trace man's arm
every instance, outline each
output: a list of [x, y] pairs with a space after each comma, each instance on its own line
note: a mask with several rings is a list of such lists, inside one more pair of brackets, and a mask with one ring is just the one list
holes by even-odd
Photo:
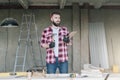
[[76, 36], [74, 35], [78, 32], [77, 31], [73, 31], [69, 33], [69, 37], [70, 41], [67, 45], [72, 45], [72, 40], [73, 36]]
[[67, 35], [64, 36], [63, 41], [64, 42], [68, 45], [72, 45], [72, 41], [70, 35], [69, 37], [70, 34], [67, 28], [68, 27], [64, 27], [67, 34]]
[[49, 48], [49, 45], [48, 45], [46, 36], [45, 29], [42, 33], [41, 39], [40, 43], [41, 47], [45, 48]]
[[43, 31], [41, 39], [41, 47], [46, 48], [54, 48], [55, 46], [55, 42], [53, 41], [50, 43], [47, 42], [46, 33], [46, 31]]

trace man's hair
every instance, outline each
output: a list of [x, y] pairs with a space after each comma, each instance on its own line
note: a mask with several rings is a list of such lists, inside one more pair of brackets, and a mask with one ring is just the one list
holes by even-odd
[[50, 15], [51, 18], [54, 14], [61, 15], [60, 12], [52, 12]]

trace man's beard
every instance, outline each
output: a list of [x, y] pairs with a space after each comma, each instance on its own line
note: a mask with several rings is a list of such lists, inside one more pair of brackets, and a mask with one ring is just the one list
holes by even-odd
[[60, 23], [55, 23], [54, 21], [52, 22], [54, 26], [60, 26]]

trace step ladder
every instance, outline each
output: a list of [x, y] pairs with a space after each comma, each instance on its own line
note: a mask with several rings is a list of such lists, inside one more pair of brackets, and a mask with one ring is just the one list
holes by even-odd
[[[22, 19], [21, 25], [20, 28], [20, 32], [18, 42], [18, 46], [16, 52], [15, 62], [14, 67], [14, 73], [17, 71], [25, 71], [26, 63], [27, 54], [31, 55], [29, 54], [31, 53], [34, 63], [35, 67], [36, 66], [35, 61], [35, 56], [33, 46], [33, 42], [34, 40], [35, 39], [38, 45], [40, 45], [38, 43], [39, 39], [38, 38], [37, 27], [35, 21], [35, 15], [33, 14], [23, 14]], [[43, 63], [42, 59], [41, 57], [41, 60]], [[33, 39], [32, 37], [34, 37], [34, 39]], [[41, 55], [39, 56], [43, 57]], [[41, 52], [39, 53], [41, 54]]]

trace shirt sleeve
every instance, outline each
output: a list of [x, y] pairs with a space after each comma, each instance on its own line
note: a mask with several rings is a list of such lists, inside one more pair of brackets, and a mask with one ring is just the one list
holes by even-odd
[[66, 32], [68, 37], [70, 33], [69, 32], [66, 26]]
[[[70, 37], [70, 42], [66, 45], [72, 45], [72, 39]], [[68, 37], [70, 33], [66, 27], [67, 35]]]
[[41, 47], [43, 47], [43, 44], [47, 44], [47, 39], [46, 35], [46, 31], [45, 29], [42, 33], [40, 43]]
[[67, 28], [68, 27], [62, 27], [63, 31], [65, 31], [67, 37], [68, 35], [69, 37], [69, 32]]

